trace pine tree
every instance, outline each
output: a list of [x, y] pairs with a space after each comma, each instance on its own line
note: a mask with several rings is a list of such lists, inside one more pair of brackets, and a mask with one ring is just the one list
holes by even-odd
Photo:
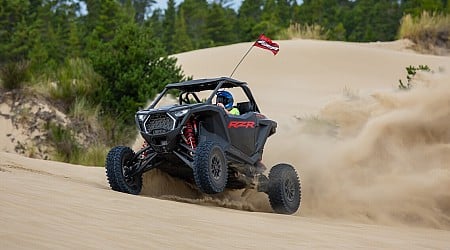
[[207, 36], [211, 42], [211, 46], [215, 46], [229, 44], [237, 40], [234, 31], [234, 24], [235, 18], [234, 11], [230, 9], [229, 10], [216, 3], [211, 3], [210, 10], [207, 17]]
[[274, 37], [281, 29], [281, 27], [280, 18], [275, 0], [266, 0], [263, 9], [261, 16], [261, 21], [256, 25], [254, 29], [260, 33], [264, 33], [270, 37]]
[[[94, 51], [99, 46], [103, 43], [106, 43], [114, 39], [115, 33], [121, 26], [126, 24], [130, 22], [134, 22], [134, 16], [127, 15], [127, 9], [118, 2], [114, 0], [103, 0], [99, 1], [86, 1], [88, 12], [86, 20], [87, 20], [86, 27], [87, 25], [87, 33], [85, 37], [85, 42], [87, 51]], [[93, 13], [90, 12], [91, 9]]]
[[190, 38], [195, 49], [204, 48], [209, 46], [209, 42], [207, 38], [207, 34], [206, 29], [207, 26], [206, 19], [208, 11], [208, 4], [206, 0], [186, 0], [179, 5], [179, 11], [183, 10], [184, 21], [186, 25], [187, 34]]
[[280, 25], [285, 28], [289, 26], [293, 18], [293, 14], [294, 6], [296, 5], [296, 1], [294, 0], [278, 0], [277, 3], [277, 12], [279, 16], [280, 20]]
[[403, 13], [412, 15], [415, 17], [417, 17], [421, 15], [423, 11], [426, 11], [430, 13], [437, 12], [445, 12], [445, 5], [444, 1], [440, 0], [404, 0], [403, 2], [402, 0], [402, 5]]
[[175, 1], [173, 0], [169, 0], [168, 2], [163, 21], [163, 25], [164, 29], [162, 39], [168, 53], [170, 54], [174, 52], [175, 51], [174, 44], [174, 39], [176, 27], [176, 16]]
[[192, 50], [194, 47], [190, 38], [187, 32], [187, 29], [184, 16], [184, 10], [180, 9], [176, 19], [175, 32], [172, 42], [173, 43], [172, 48], [173, 46], [173, 53], [178, 53]]
[[31, 42], [30, 34], [27, 23], [29, 14], [28, 10], [30, 7], [30, 2], [26, 0], [11, 1], [3, 0], [0, 5], [0, 64], [25, 59]]
[[133, 5], [135, 12], [135, 21], [139, 24], [143, 24], [145, 20], [147, 13], [151, 6], [156, 3], [156, 0], [133, 0]]
[[262, 9], [264, 5], [264, 0], [244, 0], [241, 5], [238, 11], [238, 19], [237, 21], [239, 29], [239, 41], [250, 41], [254, 40], [258, 37], [262, 30], [256, 30], [255, 28], [257, 24], [261, 21]]
[[[163, 10], [159, 8], [158, 8], [154, 10], [153, 9], [151, 16], [144, 21], [144, 26], [155, 34], [161, 34], [160, 39], [165, 44], [164, 40], [165, 34], [164, 36], [165, 30], [165, 28], [163, 24], [164, 16]], [[167, 50], [166, 44], [163, 45], [166, 47], [166, 52]]]

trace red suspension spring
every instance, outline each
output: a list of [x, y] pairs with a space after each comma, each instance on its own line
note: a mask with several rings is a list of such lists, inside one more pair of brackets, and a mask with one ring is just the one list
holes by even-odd
[[[145, 151], [141, 154], [141, 159], [143, 159], [148, 155], [148, 151], [149, 150]], [[142, 149], [148, 147], [148, 144], [145, 140], [142, 146]]]
[[183, 130], [183, 135], [186, 143], [193, 149], [195, 149], [197, 145], [195, 144], [197, 143], [196, 141], [197, 125], [195, 120], [193, 119], [189, 119], [186, 123], [185, 127]]

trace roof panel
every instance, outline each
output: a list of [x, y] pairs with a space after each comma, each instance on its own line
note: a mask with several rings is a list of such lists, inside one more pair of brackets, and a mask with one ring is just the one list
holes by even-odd
[[237, 87], [241, 86], [246, 85], [246, 82], [242, 82], [238, 80], [232, 78], [226, 77], [221, 77], [217, 78], [198, 79], [187, 81], [177, 83], [173, 83], [166, 85], [166, 88], [171, 89], [177, 89], [190, 92], [194, 92], [206, 90], [214, 90], [219, 83], [223, 82], [222, 88], [227, 88]]

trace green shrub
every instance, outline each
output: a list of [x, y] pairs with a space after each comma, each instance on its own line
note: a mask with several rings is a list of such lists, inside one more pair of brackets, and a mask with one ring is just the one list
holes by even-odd
[[106, 142], [107, 145], [111, 146], [115, 146], [119, 144], [123, 145], [127, 145], [132, 143], [136, 137], [136, 133], [137, 129], [135, 123], [134, 116], [133, 112], [131, 119], [130, 118], [130, 114], [124, 114], [116, 116], [111, 114], [103, 114], [100, 120], [102, 129], [101, 133], [99, 136], [99, 140]]
[[428, 72], [432, 70], [426, 65], [420, 65], [417, 67], [411, 66], [411, 65], [408, 67], [406, 67], [407, 74], [406, 79], [407, 77], [407, 82], [405, 83], [404, 84], [400, 78], [399, 83], [399, 89], [401, 89], [406, 90], [411, 88], [412, 86], [411, 81], [414, 77], [419, 69], [421, 71], [426, 71]]
[[63, 102], [65, 107], [67, 108], [72, 106], [78, 96], [83, 96], [87, 98], [93, 99], [94, 94], [100, 85], [101, 77], [97, 74], [89, 63], [85, 60], [76, 58], [69, 59], [58, 69], [54, 75], [49, 77], [50, 83], [48, 86], [48, 92], [52, 98]]
[[0, 67], [0, 77], [2, 85], [5, 89], [9, 90], [22, 88], [29, 76], [28, 70], [29, 68], [29, 62], [27, 61], [21, 61], [17, 62], [11, 62], [4, 65]]
[[162, 45], [148, 30], [133, 24], [126, 24], [118, 29], [116, 34], [113, 39], [107, 43], [100, 44], [96, 49], [90, 53], [90, 58], [96, 71], [106, 80], [102, 84], [97, 93], [98, 101], [100, 101], [103, 111], [114, 116], [121, 116], [125, 119], [118, 121], [130, 124], [134, 124], [134, 115], [137, 110], [145, 105], [148, 100], [152, 98], [168, 83], [181, 81], [184, 77], [180, 67], [176, 65], [176, 59], [168, 57]]
[[55, 151], [51, 158], [54, 160], [75, 164], [94, 166], [104, 166], [105, 159], [108, 152], [110, 148], [100, 143], [95, 143], [91, 145], [85, 146], [82, 147], [77, 141], [73, 133], [69, 129], [57, 124], [51, 123], [48, 125], [49, 135], [49, 139], [55, 148]]
[[80, 153], [80, 147], [71, 131], [58, 124], [52, 123], [48, 123], [49, 138], [50, 142], [54, 145], [56, 151], [54, 155], [55, 160], [71, 163], [75, 163], [78, 161]]

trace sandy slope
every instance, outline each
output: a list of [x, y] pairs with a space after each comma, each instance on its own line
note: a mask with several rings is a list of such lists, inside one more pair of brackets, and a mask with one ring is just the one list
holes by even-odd
[[94, 168], [30, 159], [7, 153], [0, 153], [2, 161], [0, 168], [1, 187], [0, 200], [2, 201], [0, 223], [0, 236], [2, 249], [92, 249], [159, 249], [163, 248], [192, 249], [211, 249], [211, 247], [222, 249], [238, 248], [279, 249], [308, 248], [389, 248], [393, 249], [408, 248], [445, 248], [448, 244], [450, 232], [436, 230], [412, 228], [397, 228], [341, 222], [294, 216], [283, 216], [267, 213], [254, 213], [237, 210], [175, 202], [140, 196], [133, 196], [110, 191], [107, 187], [102, 169]]
[[[153, 173], [145, 176], [144, 196], [132, 196], [109, 190], [102, 168], [86, 167], [26, 158], [13, 154], [0, 152], [0, 249], [212, 249], [279, 249], [352, 249], [356, 248], [409, 249], [448, 249], [450, 244], [450, 133], [448, 126], [450, 122], [450, 58], [415, 54], [403, 48], [401, 42], [365, 44], [300, 40], [296, 41], [280, 41], [281, 51], [277, 56], [255, 47], [238, 69], [234, 76], [249, 83], [263, 112], [279, 122], [278, 134], [268, 140], [264, 160], [268, 166], [284, 161], [294, 164], [301, 175], [303, 187], [303, 198], [300, 212], [292, 216], [284, 216], [270, 213], [265, 194], [252, 194], [245, 200], [236, 193], [227, 193], [219, 197], [204, 197], [180, 182], [159, 173]], [[251, 44], [245, 43], [177, 55], [185, 73], [196, 78], [228, 76]], [[418, 74], [413, 91], [403, 92], [397, 90], [398, 80], [406, 77], [405, 66], [428, 64], [436, 73]]]

